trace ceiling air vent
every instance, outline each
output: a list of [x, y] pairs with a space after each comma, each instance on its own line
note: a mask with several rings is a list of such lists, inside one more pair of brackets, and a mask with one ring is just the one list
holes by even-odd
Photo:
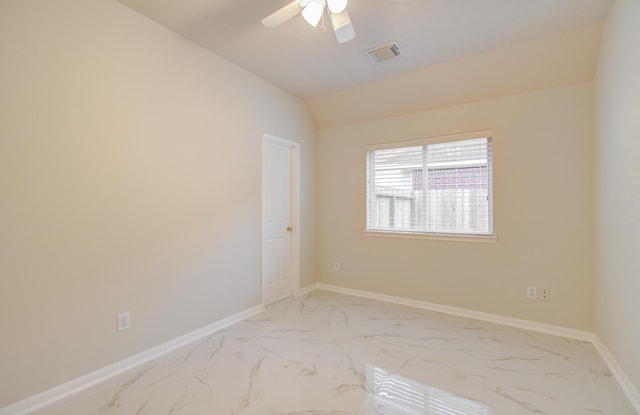
[[365, 52], [371, 60], [375, 63], [377, 63], [391, 59], [402, 55], [403, 53], [399, 46], [397, 42], [393, 42], [371, 49], [365, 50]]

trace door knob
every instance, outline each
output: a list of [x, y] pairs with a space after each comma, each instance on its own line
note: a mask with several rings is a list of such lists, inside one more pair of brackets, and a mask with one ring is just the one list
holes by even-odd
[[293, 227], [290, 226], [285, 229], [289, 232], [292, 232], [293, 231]]

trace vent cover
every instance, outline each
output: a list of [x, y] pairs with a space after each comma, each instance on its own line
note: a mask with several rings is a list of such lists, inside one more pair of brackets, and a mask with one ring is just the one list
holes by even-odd
[[365, 50], [365, 52], [371, 60], [375, 63], [377, 63], [401, 56], [403, 53], [399, 46], [397, 42], [393, 42], [371, 49]]

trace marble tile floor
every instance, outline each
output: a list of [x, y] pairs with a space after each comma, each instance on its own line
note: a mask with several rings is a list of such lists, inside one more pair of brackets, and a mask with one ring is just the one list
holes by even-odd
[[[527, 415], [536, 414], [559, 415], [637, 415], [614, 378], [591, 344], [490, 323], [356, 297], [317, 290], [303, 296], [288, 298], [268, 306], [264, 312], [227, 328], [158, 360], [40, 410], [37, 415], [295, 415], [344, 415], [348, 414], [375, 415]], [[411, 385], [418, 394], [412, 405], [387, 405], [385, 399], [397, 397], [403, 386]], [[454, 402], [469, 402], [477, 411], [460, 409]]]

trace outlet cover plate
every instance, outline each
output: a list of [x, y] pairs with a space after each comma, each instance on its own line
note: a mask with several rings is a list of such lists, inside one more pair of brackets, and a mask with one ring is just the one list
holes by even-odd
[[125, 312], [123, 313], [119, 313], [117, 317], [117, 331], [119, 332], [127, 330], [131, 328], [131, 313], [129, 312]]
[[550, 289], [544, 287], [541, 300], [546, 302], [550, 301]]

